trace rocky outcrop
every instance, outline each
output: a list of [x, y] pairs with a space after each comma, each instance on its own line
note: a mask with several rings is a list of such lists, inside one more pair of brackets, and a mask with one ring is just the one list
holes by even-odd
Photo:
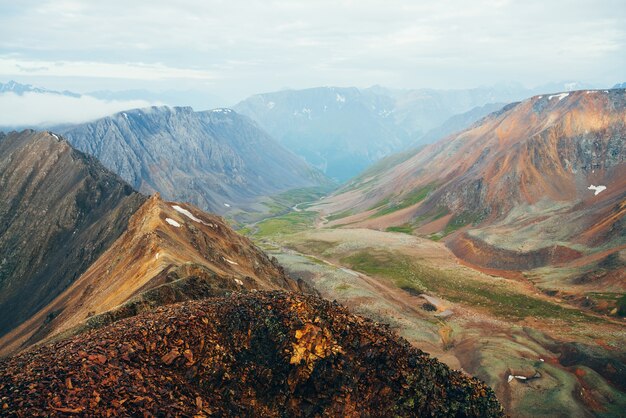
[[251, 205], [257, 198], [294, 188], [328, 184], [323, 175], [310, 167], [301, 159], [285, 149], [249, 119], [229, 109], [216, 109], [212, 111], [196, 112], [188, 107], [153, 107], [126, 111], [96, 121], [61, 129], [64, 134], [75, 147], [98, 158], [105, 166], [122, 177], [138, 190], [148, 194], [159, 192], [165, 199], [189, 202], [203, 209], [218, 213], [225, 213], [230, 207]]
[[276, 292], [237, 293], [230, 297], [177, 304], [121, 321], [97, 331], [21, 354], [0, 363], [0, 406], [4, 416], [70, 414], [94, 416], [139, 416], [143, 415], [192, 416], [449, 416], [484, 417], [504, 416], [492, 390], [480, 381], [448, 368], [372, 321], [353, 315], [338, 305], [316, 298]]
[[116, 175], [105, 169], [97, 160], [74, 149], [64, 140], [53, 133], [28, 131], [0, 134], [0, 336], [26, 320], [70, 286], [124, 231], [131, 216], [146, 199]]

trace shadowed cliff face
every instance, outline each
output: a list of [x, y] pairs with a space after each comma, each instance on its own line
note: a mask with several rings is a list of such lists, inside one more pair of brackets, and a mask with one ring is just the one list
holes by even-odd
[[480, 381], [448, 368], [372, 321], [350, 314], [346, 309], [318, 298], [275, 292], [256, 292], [174, 305], [118, 322], [108, 327], [62, 342], [24, 353], [0, 363], [0, 398], [5, 403], [3, 414], [19, 412], [25, 414], [81, 413], [97, 417], [109, 414], [134, 416], [159, 412], [179, 416], [453, 416], [482, 417], [502, 416], [502, 410], [492, 390]]
[[311, 168], [302, 160], [283, 148], [250, 120], [229, 109], [219, 109], [203, 112], [195, 112], [190, 108], [153, 107], [145, 109], [131, 110], [92, 122], [63, 129], [64, 134], [75, 147], [96, 157], [108, 168], [118, 174], [137, 189], [148, 194], [159, 192], [165, 199], [189, 202], [203, 209], [223, 214], [230, 207], [248, 205], [260, 196], [270, 195], [293, 188], [320, 185], [328, 182], [322, 174]]
[[[438, 239], [460, 229], [466, 232], [464, 239], [477, 241], [476, 248], [496, 247], [515, 252], [540, 252], [536, 256], [529, 253], [533, 268], [551, 259], [564, 261], [581, 256], [577, 252], [607, 244], [618, 247], [625, 242], [623, 219], [626, 187], [626, 90], [619, 90], [585, 91], [537, 96], [508, 106], [488, 116], [469, 129], [453, 135], [423, 149], [403, 162], [371, 176], [361, 176], [325, 201], [322, 210], [327, 213], [339, 213], [349, 208], [363, 214], [349, 219], [355, 225], [369, 226], [375, 217], [377, 227], [397, 224], [399, 220], [429, 234], [437, 233]], [[546, 249], [565, 245], [569, 242], [581, 245], [576, 249], [556, 249], [558, 255], [546, 254]], [[467, 256], [470, 246], [463, 244], [463, 257]], [[590, 186], [604, 186], [599, 193]]]
[[52, 300], [75, 281], [124, 231], [130, 217], [146, 198], [136, 192], [118, 176], [105, 169], [98, 161], [75, 150], [65, 141], [48, 132], [22, 131], [0, 136], [0, 336], [20, 324]]

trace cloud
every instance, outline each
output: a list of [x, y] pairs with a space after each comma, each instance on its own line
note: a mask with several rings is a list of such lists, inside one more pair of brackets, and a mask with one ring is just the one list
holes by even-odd
[[[210, 83], [219, 95], [247, 94], [290, 86], [296, 88], [320, 85], [388, 85], [392, 87], [469, 87], [505, 80], [516, 80], [531, 86], [570, 78], [607, 84], [623, 80], [626, 63], [626, 8], [621, 0], [473, 0], [418, 1], [400, 0], [182, 0], [174, 2], [169, 0], [92, 2], [67, 0], [25, 0], [17, 7], [8, 2], [0, 7], [0, 75], [14, 71], [36, 83], [36, 76], [89, 78], [95, 91], [105, 78], [128, 83], [122, 88], [133, 88], [136, 83], [186, 84], [185, 89]], [[36, 70], [25, 73], [18, 65]]]
[[12, 57], [0, 57], [0, 75], [9, 76], [21, 75], [25, 73], [31, 75], [36, 74], [42, 76], [73, 77], [114, 78], [119, 78], [129, 80], [153, 80], [176, 79], [213, 80], [216, 76], [207, 71], [171, 67], [158, 63], [154, 64], [134, 63], [119, 63], [72, 61], [46, 61], [24, 60]]
[[66, 123], [80, 123], [106, 116], [124, 110], [146, 107], [155, 104], [140, 100], [120, 101], [108, 101], [100, 100], [90, 96], [70, 97], [57, 94], [48, 94], [28, 92], [22, 95], [17, 95], [13, 93], [6, 93], [0, 94], [0, 126], [16, 127], [29, 126], [35, 127]]

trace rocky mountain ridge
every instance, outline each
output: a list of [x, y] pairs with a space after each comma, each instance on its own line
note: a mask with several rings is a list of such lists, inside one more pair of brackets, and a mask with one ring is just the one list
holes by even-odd
[[195, 112], [190, 108], [151, 107], [126, 111], [89, 123], [62, 128], [61, 132], [75, 147], [100, 159], [105, 166], [122, 177], [138, 190], [148, 194], [159, 192], [165, 199], [189, 202], [203, 209], [223, 214], [236, 204], [240, 206], [252, 205], [261, 196], [273, 195], [288, 189], [328, 184], [328, 180], [320, 173], [310, 167], [298, 157], [283, 148], [249, 119], [229, 109], [216, 109], [204, 112]]
[[238, 290], [272, 290], [311, 291], [304, 283], [290, 279], [276, 262], [270, 259], [246, 238], [235, 233], [224, 220], [217, 216], [207, 214], [188, 204], [164, 201], [157, 195], [153, 195], [133, 214], [121, 236], [79, 277], [57, 297], [22, 324], [0, 339], [0, 353], [7, 354], [50, 339], [73, 334], [101, 326], [158, 306], [175, 302], [221, 295]]

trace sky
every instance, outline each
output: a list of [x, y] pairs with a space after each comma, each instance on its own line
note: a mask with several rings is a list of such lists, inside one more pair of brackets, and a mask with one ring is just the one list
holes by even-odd
[[290, 88], [297, 89], [324, 85], [365, 87], [375, 85], [397, 88], [467, 88], [504, 82], [518, 82], [530, 87], [565, 80], [574, 80], [605, 87], [626, 81], [626, 1], [622, 0], [343, 0], [166, 0], [134, 1], [0, 0], [0, 82], [14, 80], [53, 89], [77, 91], [144, 89], [152, 91], [179, 90], [205, 94], [231, 105], [252, 94]]

